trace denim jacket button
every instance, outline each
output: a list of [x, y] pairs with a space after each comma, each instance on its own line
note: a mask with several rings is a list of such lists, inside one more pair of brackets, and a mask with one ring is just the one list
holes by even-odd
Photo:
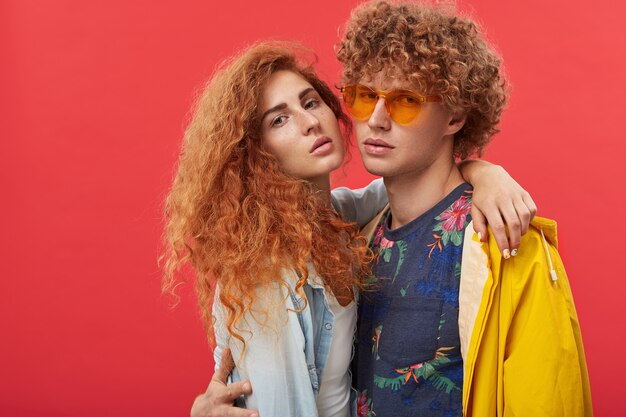
[[325, 329], [327, 330], [331, 330], [332, 328], [332, 324], [330, 323], [326, 323], [325, 325]]

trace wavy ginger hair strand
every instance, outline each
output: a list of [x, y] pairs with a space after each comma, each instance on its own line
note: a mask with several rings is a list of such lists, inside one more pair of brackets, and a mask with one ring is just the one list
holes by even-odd
[[316, 90], [337, 116], [345, 131], [349, 131], [350, 121], [342, 111], [339, 101], [326, 84], [318, 78], [310, 65], [302, 64], [296, 53], [306, 51], [298, 45], [274, 42], [257, 44], [225, 63], [206, 86], [197, 103], [194, 115], [185, 133], [177, 171], [165, 205], [165, 271], [162, 290], [170, 293], [183, 278], [182, 267], [189, 262], [194, 269], [199, 303], [210, 341], [212, 337], [211, 303], [215, 283], [220, 285], [219, 298], [227, 313], [227, 331], [246, 345], [237, 326], [246, 313], [250, 313], [257, 296], [257, 289], [280, 281], [280, 270], [285, 267], [294, 269], [300, 278], [295, 289], [303, 296], [302, 288], [308, 276], [307, 264], [311, 262], [330, 290], [337, 295], [360, 286], [370, 258], [364, 239], [358, 237], [356, 227], [342, 221], [307, 181], [291, 177], [282, 171], [275, 157], [265, 149], [259, 136], [260, 127], [258, 103], [264, 87], [272, 75], [278, 70], [290, 70], [305, 78]]

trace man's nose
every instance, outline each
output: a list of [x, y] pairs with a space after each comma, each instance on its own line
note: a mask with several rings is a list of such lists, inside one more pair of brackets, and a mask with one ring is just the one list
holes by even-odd
[[379, 129], [388, 130], [391, 126], [391, 119], [390, 119], [384, 98], [380, 97], [377, 102], [373, 111], [368, 120], [368, 124], [370, 128], [375, 129]]

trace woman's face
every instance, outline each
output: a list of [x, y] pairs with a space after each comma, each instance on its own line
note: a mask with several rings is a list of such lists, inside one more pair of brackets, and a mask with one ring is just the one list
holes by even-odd
[[262, 93], [259, 107], [261, 116], [261, 137], [266, 148], [275, 155], [284, 171], [293, 176], [319, 184], [328, 183], [328, 174], [342, 164], [344, 153], [343, 140], [337, 119], [332, 111], [309, 82], [298, 74], [287, 70], [281, 70], [272, 75]]

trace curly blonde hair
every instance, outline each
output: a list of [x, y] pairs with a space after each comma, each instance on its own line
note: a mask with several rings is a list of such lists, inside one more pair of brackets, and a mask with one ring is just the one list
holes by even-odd
[[270, 284], [281, 283], [281, 268], [291, 268], [300, 276], [295, 290], [304, 295], [302, 288], [308, 277], [308, 262], [312, 264], [334, 294], [352, 294], [352, 288], [361, 286], [361, 278], [366, 274], [370, 258], [366, 243], [358, 234], [357, 225], [344, 223], [329, 206], [327, 201], [307, 181], [290, 176], [283, 171], [274, 156], [264, 148], [259, 132], [260, 126], [258, 103], [264, 87], [272, 75], [279, 70], [288, 70], [300, 75], [312, 85], [332, 110], [345, 131], [350, 129], [350, 119], [342, 112], [339, 100], [325, 83], [318, 78], [312, 67], [312, 59], [307, 59], [308, 51], [298, 44], [275, 42], [258, 43], [226, 61], [207, 84], [198, 101], [191, 121], [186, 129], [176, 175], [165, 203], [164, 260], [163, 290], [170, 293], [183, 278], [186, 263], [193, 267], [199, 304], [209, 337], [212, 342], [211, 306], [216, 282], [220, 285], [219, 299], [227, 314], [227, 331], [245, 345], [237, 325], [246, 313], [251, 313], [259, 289]]
[[404, 2], [374, 1], [355, 8], [346, 26], [342, 41], [338, 44], [337, 57], [344, 65], [342, 80], [344, 84], [353, 84], [384, 70], [391, 76], [401, 73], [422, 95], [437, 95], [442, 97], [444, 105], [452, 111], [466, 114], [465, 126], [454, 136], [454, 156], [464, 159], [474, 154], [481, 155], [484, 148], [498, 130], [497, 126], [506, 103], [508, 90], [505, 77], [500, 68], [500, 59], [484, 40], [476, 23], [470, 19], [458, 17], [451, 6]]

